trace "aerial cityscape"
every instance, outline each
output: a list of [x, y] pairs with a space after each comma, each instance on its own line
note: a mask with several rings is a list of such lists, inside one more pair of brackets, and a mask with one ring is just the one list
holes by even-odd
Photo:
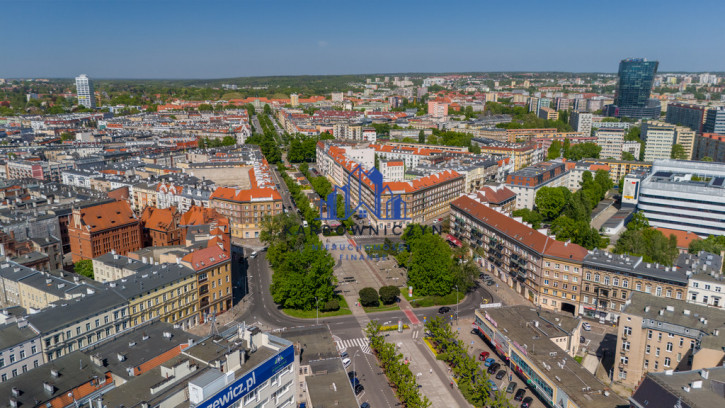
[[705, 1], [698, 5], [651, 1], [598, 4], [525, 1], [513, 4], [411, 2], [343, 4], [321, 2], [55, 1], [3, 1], [5, 36], [0, 67], [0, 408], [379, 408], [708, 408], [725, 406], [725, 59], [715, 28], [725, 14], [725, 4]]

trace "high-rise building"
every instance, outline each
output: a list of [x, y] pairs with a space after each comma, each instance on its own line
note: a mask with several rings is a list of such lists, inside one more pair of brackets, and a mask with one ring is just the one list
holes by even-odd
[[713, 133], [704, 133], [700, 134], [697, 134], [695, 147], [693, 154], [693, 160], [701, 160], [706, 157], [712, 158], [714, 162], [725, 162], [725, 135]]
[[725, 107], [721, 107], [716, 108], [712, 108], [707, 111], [705, 121], [703, 128], [703, 133], [712, 133], [725, 134]]
[[570, 117], [570, 123], [574, 131], [582, 133], [586, 136], [589, 136], [591, 133], [593, 118], [592, 114], [578, 111], [572, 111]]
[[641, 133], [642, 137], [645, 141], [645, 147], [644, 160], [649, 161], [669, 159], [672, 151], [672, 146], [675, 142], [675, 126], [663, 124], [659, 122], [652, 123], [646, 122], [642, 124]]
[[75, 78], [77, 92], [77, 96], [79, 104], [91, 109], [96, 109], [96, 104], [94, 90], [91, 80], [87, 76], [86, 74], [82, 74]]
[[706, 108], [702, 105], [679, 103], [671, 103], [667, 105], [666, 122], [672, 124], [677, 125], [686, 126], [693, 130], [698, 132], [702, 131], [704, 121], [705, 121]]
[[601, 147], [600, 157], [607, 159], [614, 159], [618, 160], [622, 158], [622, 150], [625, 132], [621, 129], [599, 129], [595, 132], [597, 139], [596, 144]]
[[299, 98], [298, 94], [291, 94], [290, 97], [290, 105], [294, 107], [298, 106], [299, 104]]
[[614, 104], [606, 106], [605, 113], [608, 116], [639, 118], [659, 118], [661, 110], [660, 102], [655, 99], [650, 99], [651, 90], [658, 65], [658, 61], [648, 61], [643, 58], [631, 58], [620, 61], [618, 74], [619, 80], [616, 90]]

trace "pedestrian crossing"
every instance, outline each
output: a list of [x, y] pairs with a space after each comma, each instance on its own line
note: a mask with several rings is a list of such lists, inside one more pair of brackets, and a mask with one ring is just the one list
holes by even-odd
[[348, 339], [342, 340], [336, 340], [335, 342], [338, 350], [341, 352], [353, 347], [359, 347], [363, 353], [367, 354], [371, 354], [371, 350], [369, 344], [369, 340], [363, 337], [363, 338]]

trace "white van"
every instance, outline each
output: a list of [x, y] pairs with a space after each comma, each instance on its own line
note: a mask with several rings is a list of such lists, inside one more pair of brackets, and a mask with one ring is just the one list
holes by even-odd
[[250, 258], [252, 258], [252, 259], [256, 257], [257, 255], [257, 251], [253, 251], [251, 255], [250, 254]]
[[305, 220], [303, 220], [303, 227], [307, 228], [308, 226], [308, 222]]

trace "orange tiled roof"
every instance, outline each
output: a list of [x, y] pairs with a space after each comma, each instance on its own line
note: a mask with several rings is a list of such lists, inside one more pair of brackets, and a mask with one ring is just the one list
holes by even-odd
[[696, 234], [692, 232], [688, 231], [679, 230], [663, 228], [654, 228], [663, 233], [667, 238], [671, 235], [675, 236], [677, 240], [677, 248], [689, 248], [690, 242], [702, 239]]
[[269, 188], [254, 188], [243, 190], [236, 190], [232, 188], [222, 187], [218, 187], [210, 197], [210, 199], [221, 199], [230, 201], [245, 202], [255, 199], [260, 199], [281, 200], [281, 196], [276, 190]]
[[163, 209], [159, 209], [154, 207], [147, 207], [143, 212], [141, 216], [141, 221], [145, 228], [160, 231], [167, 231], [173, 227], [174, 227], [174, 218], [177, 214], [177, 211], [175, 207], [171, 207]]
[[89, 226], [91, 232], [95, 232], [139, 222], [138, 221], [127, 201], [118, 201], [85, 208], [80, 210], [81, 216], [81, 221], [84, 226]]
[[217, 246], [211, 246], [206, 248], [198, 250], [188, 254], [182, 258], [183, 261], [188, 262], [195, 271], [199, 271], [225, 262], [229, 261], [230, 257], [223, 250]]

